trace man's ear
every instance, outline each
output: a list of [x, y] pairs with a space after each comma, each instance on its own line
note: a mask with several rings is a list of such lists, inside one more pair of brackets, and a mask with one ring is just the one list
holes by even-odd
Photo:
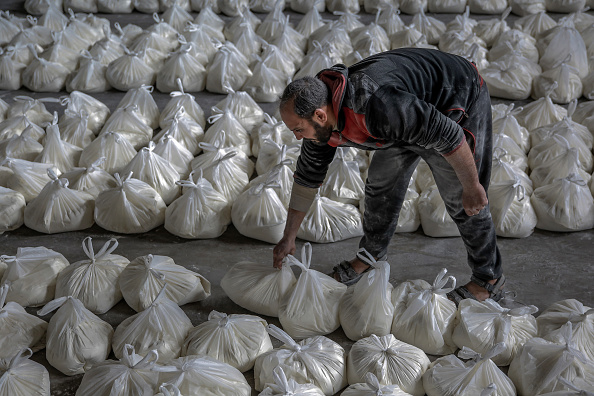
[[326, 111], [325, 110], [321, 108], [317, 108], [314, 113], [314, 120], [318, 121], [319, 123], [324, 124], [326, 123], [328, 119], [328, 115]]

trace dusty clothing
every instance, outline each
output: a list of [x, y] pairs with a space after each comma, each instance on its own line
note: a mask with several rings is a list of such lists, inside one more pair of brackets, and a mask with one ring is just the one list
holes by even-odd
[[315, 194], [317, 186], [321, 185], [338, 146], [377, 150], [370, 165], [365, 191], [364, 236], [359, 244], [376, 257], [384, 256], [397, 224], [399, 214], [410, 178], [421, 157], [430, 166], [449, 213], [457, 224], [468, 252], [468, 260], [475, 276], [486, 281], [501, 276], [501, 260], [496, 243], [495, 231], [488, 207], [472, 217], [466, 215], [462, 206], [462, 186], [453, 169], [443, 157], [454, 152], [466, 139], [474, 155], [480, 182], [487, 191], [491, 167], [491, 113], [489, 96], [486, 86], [473, 64], [460, 57], [434, 50], [408, 48], [389, 51], [372, 56], [348, 68], [338, 65], [320, 72], [317, 77], [328, 85], [332, 93], [332, 105], [338, 121], [338, 127], [328, 143], [323, 145], [309, 141], [303, 143], [296, 170], [291, 207], [298, 210], [307, 210]]

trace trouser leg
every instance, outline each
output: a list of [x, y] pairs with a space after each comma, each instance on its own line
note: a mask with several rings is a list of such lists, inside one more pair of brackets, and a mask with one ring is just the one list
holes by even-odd
[[394, 147], [389, 149], [375, 151], [369, 169], [365, 189], [365, 211], [363, 217], [363, 227], [364, 235], [360, 242], [360, 247], [365, 249], [375, 257], [380, 258], [387, 254], [387, 248], [397, 226], [398, 218], [411, 177], [420, 159], [419, 154], [402, 147]]

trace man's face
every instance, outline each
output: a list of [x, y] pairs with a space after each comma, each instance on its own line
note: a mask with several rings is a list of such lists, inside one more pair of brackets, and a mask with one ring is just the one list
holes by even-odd
[[325, 126], [319, 119], [324, 119], [317, 113], [322, 109], [318, 109], [311, 119], [307, 119], [297, 116], [289, 106], [286, 106], [280, 110], [281, 117], [286, 126], [294, 133], [295, 137], [299, 140], [303, 139], [313, 141], [320, 144], [326, 144], [331, 137], [333, 128], [327, 121]]

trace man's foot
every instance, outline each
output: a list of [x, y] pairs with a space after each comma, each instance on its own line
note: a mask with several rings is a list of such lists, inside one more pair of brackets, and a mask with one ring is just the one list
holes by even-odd
[[473, 276], [471, 277], [471, 281], [466, 284], [455, 289], [447, 294], [448, 298], [457, 305], [458, 305], [461, 300], [466, 299], [473, 299], [479, 301], [483, 301], [489, 298], [493, 299], [495, 301], [499, 301], [503, 296], [503, 289], [505, 282], [505, 276], [502, 275], [499, 279], [491, 280], [487, 282], [481, 280]]
[[334, 267], [333, 272], [329, 275], [337, 281], [346, 285], [351, 285], [355, 283], [362, 277], [364, 273], [371, 269], [370, 265], [360, 260], [360, 259], [356, 257], [350, 261], [343, 261], [338, 265]]

